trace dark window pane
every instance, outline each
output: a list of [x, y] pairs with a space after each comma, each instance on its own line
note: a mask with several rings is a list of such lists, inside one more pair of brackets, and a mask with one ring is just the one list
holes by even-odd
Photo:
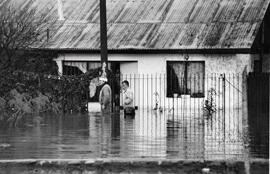
[[167, 65], [167, 97], [172, 97], [174, 96], [172, 95], [176, 93], [180, 95], [184, 88], [183, 83], [183, 78], [181, 76], [181, 71], [183, 71], [183, 65], [179, 64], [175, 64], [169, 63]]
[[204, 62], [189, 62], [188, 65], [188, 88], [190, 91], [189, 95], [190, 94], [192, 96], [198, 96], [203, 95], [204, 91]]
[[[194, 62], [190, 61], [189, 62], [181, 61], [175, 62], [171, 61], [167, 61], [167, 97], [173, 97], [173, 94], [176, 93], [180, 95], [183, 94], [189, 94], [193, 97], [203, 97], [204, 95], [204, 78], [205, 64], [202, 60], [201, 62], [198, 61]], [[187, 74], [185, 77], [185, 67], [187, 70]]]
[[63, 65], [63, 75], [79, 75], [84, 73], [77, 67], [65, 65]]

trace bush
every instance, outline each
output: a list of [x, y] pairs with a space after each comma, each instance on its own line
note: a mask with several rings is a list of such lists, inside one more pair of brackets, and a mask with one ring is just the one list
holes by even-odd
[[87, 110], [86, 106], [87, 106], [89, 91], [89, 84], [92, 79], [99, 76], [100, 69], [97, 69], [78, 76], [61, 76], [43, 74], [31, 72], [19, 71], [13, 71], [15, 72], [8, 71], [2, 72], [0, 76], [1, 77], [0, 86], [0, 121], [9, 122], [12, 126], [16, 126], [19, 120], [23, 117], [27, 115], [45, 113], [50, 113], [57, 114], [61, 112], [83, 112]]

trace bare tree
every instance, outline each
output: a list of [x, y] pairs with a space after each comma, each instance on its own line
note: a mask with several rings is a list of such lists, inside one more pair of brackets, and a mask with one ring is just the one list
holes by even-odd
[[18, 56], [27, 50], [30, 50], [34, 48], [38, 48], [42, 46], [43, 39], [46, 34], [47, 29], [51, 27], [55, 23], [52, 16], [49, 12], [47, 11], [51, 9], [40, 10], [36, 7], [33, 7], [34, 0], [26, 0], [27, 3], [23, 5], [23, 7], [15, 3], [10, 0], [5, 0], [0, 3], [0, 69], [12, 68], [14, 65]]

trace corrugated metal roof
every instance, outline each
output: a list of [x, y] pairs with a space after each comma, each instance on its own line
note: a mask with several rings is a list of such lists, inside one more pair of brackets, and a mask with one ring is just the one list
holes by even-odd
[[[217, 49], [230, 48], [234, 49], [247, 48], [251, 48], [264, 16], [269, 4], [270, 0], [107, 0], [108, 41], [108, 48], [113, 50], [118, 49], [136, 48], [139, 49]], [[62, 0], [63, 4], [63, 10], [65, 21], [61, 22], [56, 28], [52, 29], [50, 40], [45, 46], [46, 48], [57, 49], [99, 49], [99, 0]], [[54, 6], [52, 14], [57, 14], [57, 0], [35, 0], [38, 6], [50, 5]], [[30, 0], [18, 0], [26, 3]]]

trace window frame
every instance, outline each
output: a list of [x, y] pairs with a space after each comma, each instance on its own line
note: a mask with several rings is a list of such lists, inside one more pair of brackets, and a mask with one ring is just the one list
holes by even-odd
[[[183, 63], [184, 65], [187, 69], [184, 70], [185, 71], [187, 70], [187, 73], [184, 74], [185, 81], [186, 81], [184, 89], [188, 89], [188, 76], [189, 72], [188, 67], [188, 63], [198, 63], [202, 63], [203, 67], [202, 74], [203, 81], [202, 82], [202, 89], [203, 93], [193, 93], [190, 91], [184, 90], [186, 91], [182, 93], [179, 91], [177, 98], [181, 98], [181, 95], [190, 95], [190, 97], [195, 98], [204, 98], [205, 96], [205, 61], [201, 60], [203, 61], [196, 60], [194, 61], [176, 60], [166, 60], [166, 94], [167, 98], [174, 98], [173, 94], [171, 95], [169, 95], [168, 88], [168, 77], [169, 79], [168, 68], [169, 64], [179, 63]], [[184, 64], [186, 64], [187, 62], [187, 65]], [[170, 81], [172, 81], [171, 79]], [[179, 88], [181, 88], [180, 86]]]

